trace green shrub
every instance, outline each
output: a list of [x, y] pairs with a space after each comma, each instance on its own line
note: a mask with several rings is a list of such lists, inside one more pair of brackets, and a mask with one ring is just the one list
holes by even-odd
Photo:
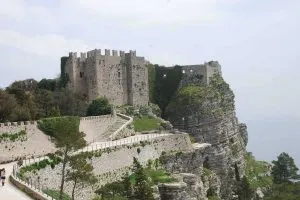
[[104, 115], [111, 114], [112, 110], [111, 109], [112, 106], [111, 105], [106, 98], [101, 97], [94, 100], [92, 102], [89, 106], [87, 110], [87, 116], [93, 116]]
[[[51, 189], [50, 189], [43, 190], [44, 193], [50, 196], [55, 199], [59, 199], [59, 191]], [[64, 193], [63, 192], [62, 200], [72, 200], [72, 198], [66, 194]]]

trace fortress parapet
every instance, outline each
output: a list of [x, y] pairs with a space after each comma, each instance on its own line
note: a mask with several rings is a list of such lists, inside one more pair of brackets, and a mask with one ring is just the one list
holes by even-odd
[[146, 62], [144, 57], [136, 57], [136, 51], [131, 50], [127, 53], [124, 51], [105, 49], [93, 49], [85, 53], [81, 52], [78, 58], [76, 52], [70, 52], [66, 62], [64, 59], [62, 71], [69, 77], [68, 87], [77, 93], [84, 95], [90, 101], [102, 96], [107, 98], [112, 103], [116, 105], [123, 105], [127, 104], [136, 105], [147, 105], [149, 101], [148, 86], [148, 70], [146, 66]]
[[[85, 52], [80, 52], [80, 60], [86, 60], [84, 59], [89, 58], [103, 56], [121, 57], [123, 57], [127, 54], [132, 55], [130, 56], [136, 57], [136, 51], [131, 50], [127, 53], [124, 52], [126, 51], [121, 51], [115, 50], [105, 49], [103, 53], [101, 50], [102, 49], [96, 49]], [[69, 58], [75, 59], [79, 57], [77, 57], [77, 52], [69, 52]]]

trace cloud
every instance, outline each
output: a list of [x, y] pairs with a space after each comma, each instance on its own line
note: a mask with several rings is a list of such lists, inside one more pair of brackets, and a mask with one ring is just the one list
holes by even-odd
[[91, 16], [97, 16], [99, 19], [110, 20], [116, 23], [122, 24], [126, 26], [130, 25], [133, 26], [175, 25], [183, 25], [196, 24], [202, 22], [214, 22], [217, 20], [216, 3], [214, 0], [184, 0], [186, 1], [178, 0], [153, 0], [149, 1], [141, 0], [130, 0], [124, 1], [112, 0], [108, 1], [96, 0], [78, 0], [73, 2], [73, 7], [75, 4], [78, 8], [82, 8], [85, 13]]
[[[77, 52], [81, 51], [86, 51], [94, 48], [94, 45], [89, 45], [82, 40], [78, 39], [67, 38], [60, 35], [54, 34], [39, 35], [31, 36], [25, 35], [15, 31], [9, 30], [0, 30], [0, 45], [4, 45], [9, 47], [13, 47], [28, 53], [57, 59], [58, 58], [72, 51]], [[109, 48], [109, 45], [104, 44], [98, 45], [105, 48]]]

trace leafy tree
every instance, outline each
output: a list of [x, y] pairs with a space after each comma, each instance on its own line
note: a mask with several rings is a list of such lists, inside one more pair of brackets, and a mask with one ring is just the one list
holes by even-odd
[[56, 80], [54, 79], [42, 79], [38, 84], [38, 88], [41, 89], [52, 91], [54, 91], [56, 87]]
[[111, 106], [106, 98], [98, 98], [94, 100], [93, 100], [91, 104], [89, 106], [87, 110], [87, 115], [90, 116], [94, 116], [110, 114], [111, 112]]
[[140, 200], [141, 199], [145, 199], [150, 200], [154, 199], [153, 195], [153, 191], [148, 181], [147, 176], [142, 166], [134, 156], [133, 167], [133, 171], [135, 175], [134, 196], [134, 199]]
[[87, 101], [87, 97], [83, 95], [80, 95], [66, 88], [64, 88], [59, 91], [56, 91], [54, 94], [54, 98], [57, 105], [59, 105], [61, 115], [81, 116], [85, 116], [86, 114], [87, 108], [88, 106]]
[[132, 198], [132, 185], [130, 177], [128, 173], [128, 171], [123, 178], [123, 182], [122, 180], [124, 188], [124, 197], [125, 195], [128, 199]]
[[60, 114], [60, 110], [58, 106], [53, 107], [55, 106], [53, 106], [50, 111], [49, 116], [52, 117], [57, 117], [62, 116]]
[[54, 105], [54, 97], [52, 92], [48, 90], [41, 89], [36, 92], [36, 100], [38, 104], [39, 112], [39, 116], [42, 117], [49, 117], [50, 115], [51, 110]]
[[85, 146], [86, 146], [85, 135], [84, 133], [79, 131], [79, 125], [80, 121], [79, 117], [58, 117], [56, 118], [51, 118], [43, 119], [38, 122], [38, 128], [42, 131], [47, 135], [51, 136], [54, 140], [56, 147], [60, 149], [62, 154], [62, 170], [61, 174], [62, 174], [60, 190], [60, 200], [62, 199], [63, 192], [64, 188], [65, 178], [66, 165], [70, 158], [69, 153], [77, 150]]
[[13, 109], [10, 118], [11, 121], [27, 121], [31, 119], [31, 116], [29, 108], [25, 106], [19, 106], [19, 105]]
[[79, 154], [75, 155], [70, 158], [70, 165], [71, 169], [67, 171], [66, 180], [67, 181], [73, 181], [72, 196], [72, 200], [76, 199], [75, 198], [75, 190], [78, 186], [79, 185], [83, 187], [85, 183], [86, 184], [93, 184], [97, 182], [97, 180], [95, 176], [92, 171], [93, 171], [93, 166], [89, 163], [87, 161], [87, 156], [83, 153], [84, 154]]
[[271, 175], [272, 173], [274, 183], [279, 184], [288, 181], [288, 180], [297, 176], [297, 171], [299, 170], [296, 166], [294, 162], [294, 159], [287, 154], [288, 153], [283, 152], [276, 158], [278, 158], [277, 161], [272, 161], [273, 165]]
[[17, 106], [17, 102], [14, 96], [1, 89], [0, 90], [0, 121], [2, 122], [9, 121], [10, 119], [11, 113], [12, 115], [12, 110]]

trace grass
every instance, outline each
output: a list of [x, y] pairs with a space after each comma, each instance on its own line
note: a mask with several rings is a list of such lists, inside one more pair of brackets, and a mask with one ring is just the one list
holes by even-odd
[[142, 116], [144, 117], [134, 119], [133, 124], [134, 126], [134, 130], [137, 132], [146, 131], [155, 130], [159, 129], [161, 121], [158, 119], [148, 116]]
[[209, 199], [207, 200], [222, 200], [217, 196], [211, 196], [207, 198]]
[[4, 141], [8, 141], [12, 142], [19, 141], [17, 140], [23, 141], [27, 140], [27, 134], [25, 130], [22, 130], [16, 133], [11, 134], [9, 133], [4, 133], [0, 134], [0, 142]]
[[197, 141], [195, 137], [189, 134], [189, 138], [191, 142], [192, 143], [196, 143]]
[[[170, 174], [163, 170], [157, 170], [153, 169], [145, 168], [145, 173], [148, 178], [150, 178], [151, 181], [150, 182], [151, 185], [157, 185], [159, 183], [170, 183], [178, 181], [174, 178], [170, 176]], [[130, 181], [134, 186], [135, 182], [135, 174], [131, 174], [130, 177]]]
[[[59, 199], [59, 191], [51, 189], [47, 189], [43, 191], [44, 193], [54, 198], [55, 199]], [[72, 198], [68, 195], [64, 193], [63, 194], [62, 200], [72, 200]]]
[[[267, 162], [263, 161], [257, 161], [253, 156], [248, 153], [246, 156], [246, 175], [249, 181], [250, 185], [250, 186], [252, 189], [256, 189], [259, 187], [267, 187], [272, 185], [273, 184], [272, 177], [270, 176], [263, 176], [263, 174], [265, 174], [270, 171], [269, 170], [268, 168], [269, 164]], [[261, 174], [261, 176], [258, 175]]]
[[208, 176], [212, 175], [212, 171], [211, 170], [204, 167], [203, 168], [203, 174], [204, 176]]
[[163, 170], [157, 170], [146, 168], [145, 170], [147, 177], [150, 177], [151, 179], [152, 184], [155, 185], [159, 183], [168, 183], [175, 182], [176, 180], [176, 179], [170, 176], [170, 174]]

